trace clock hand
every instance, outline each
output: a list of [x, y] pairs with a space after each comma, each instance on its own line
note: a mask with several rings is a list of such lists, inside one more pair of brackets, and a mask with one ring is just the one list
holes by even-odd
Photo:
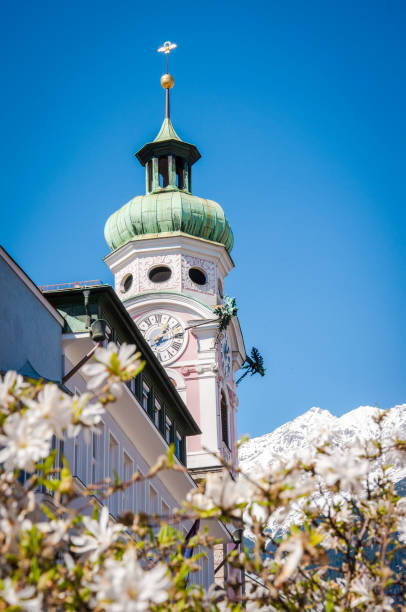
[[155, 342], [153, 343], [157, 343], [158, 341], [162, 339], [162, 338], [165, 334], [169, 324], [169, 320], [161, 329], [159, 334], [155, 337]]
[[171, 339], [179, 337], [182, 337], [184, 332], [181, 328], [176, 328], [171, 330], [169, 330], [167, 335], [166, 333], [166, 339]]
[[162, 336], [158, 337], [154, 339], [150, 346], [159, 346], [162, 342], [166, 340], [167, 339]]
[[154, 340], [151, 344], [151, 346], [159, 346], [160, 343], [172, 337], [173, 336], [168, 336], [168, 332], [169, 320], [161, 329], [160, 333], [156, 336]]

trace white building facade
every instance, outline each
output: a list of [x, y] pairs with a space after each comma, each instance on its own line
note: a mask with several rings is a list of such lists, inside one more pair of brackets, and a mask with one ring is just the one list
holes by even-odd
[[[57, 462], [62, 453], [67, 457], [79, 493], [88, 485], [98, 483], [117, 474], [121, 481], [129, 481], [136, 470], [145, 475], [161, 455], [166, 454], [172, 442], [175, 446], [175, 461], [180, 465], [186, 465], [186, 441], [189, 436], [198, 435], [200, 431], [173, 385], [111, 287], [106, 285], [49, 291], [44, 294], [65, 322], [62, 342], [65, 375], [70, 372], [95, 345], [91, 330], [93, 322], [102, 320], [107, 323], [111, 339], [118, 343], [136, 344], [146, 362], [143, 372], [128, 385], [122, 384], [122, 394], [113, 404], [109, 405], [97, 432], [93, 433], [87, 442], [82, 435], [74, 439], [68, 438], [63, 441], [57, 441]], [[99, 502], [107, 505], [113, 518], [128, 511], [137, 513], [142, 512], [172, 521], [174, 509], [180, 507], [187, 494], [196, 484], [187, 472], [164, 471], [153, 478], [133, 484], [125, 490]], [[214, 555], [209, 551], [201, 561], [201, 570], [193, 575], [193, 581], [207, 588], [214, 582]], [[81, 369], [64, 383], [72, 393], [83, 394], [86, 390], [86, 379]], [[228, 542], [232, 536], [218, 521], [208, 521], [207, 526], [213, 536]], [[174, 525], [186, 535], [192, 525], [191, 520], [183, 520]]]

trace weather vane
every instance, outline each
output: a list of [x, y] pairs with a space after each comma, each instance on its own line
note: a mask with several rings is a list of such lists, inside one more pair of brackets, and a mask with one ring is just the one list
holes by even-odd
[[169, 74], [168, 65], [168, 60], [170, 52], [178, 46], [176, 44], [166, 40], [158, 50], [159, 53], [164, 53], [166, 56], [166, 73], [160, 78], [161, 85], [166, 91], [165, 117], [169, 119], [170, 114], [169, 103], [169, 89], [173, 88], [174, 82], [174, 78]]
[[163, 44], [158, 50], [158, 52], [163, 53], [166, 55], [166, 71], [168, 74], [168, 60], [170, 52], [178, 46], [176, 44], [169, 41], [167, 41], [163, 43]]

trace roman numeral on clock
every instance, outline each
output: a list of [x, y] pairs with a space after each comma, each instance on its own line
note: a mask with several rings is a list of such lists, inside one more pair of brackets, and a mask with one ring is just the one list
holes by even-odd
[[172, 344], [172, 346], [176, 351], [180, 349], [182, 345], [180, 342], [176, 341], [175, 340]]

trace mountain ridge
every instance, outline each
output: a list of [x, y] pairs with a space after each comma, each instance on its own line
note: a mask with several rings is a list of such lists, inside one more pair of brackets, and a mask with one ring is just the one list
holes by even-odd
[[[315, 438], [324, 432], [329, 432], [330, 438], [334, 447], [343, 448], [354, 441], [377, 437], [378, 427], [373, 417], [377, 412], [385, 412], [377, 407], [365, 405], [354, 409], [338, 417], [319, 407], [313, 407], [301, 415], [268, 433], [251, 439], [241, 446], [239, 452], [239, 463], [242, 470], [247, 473], [266, 468], [278, 459], [287, 459], [291, 457], [292, 453], [311, 447]], [[394, 434], [401, 438], [406, 439], [406, 403], [397, 405], [386, 411], [387, 415], [383, 424], [383, 433], [385, 437]], [[404, 469], [398, 468], [394, 471], [393, 477], [396, 482], [406, 476], [406, 465]]]

